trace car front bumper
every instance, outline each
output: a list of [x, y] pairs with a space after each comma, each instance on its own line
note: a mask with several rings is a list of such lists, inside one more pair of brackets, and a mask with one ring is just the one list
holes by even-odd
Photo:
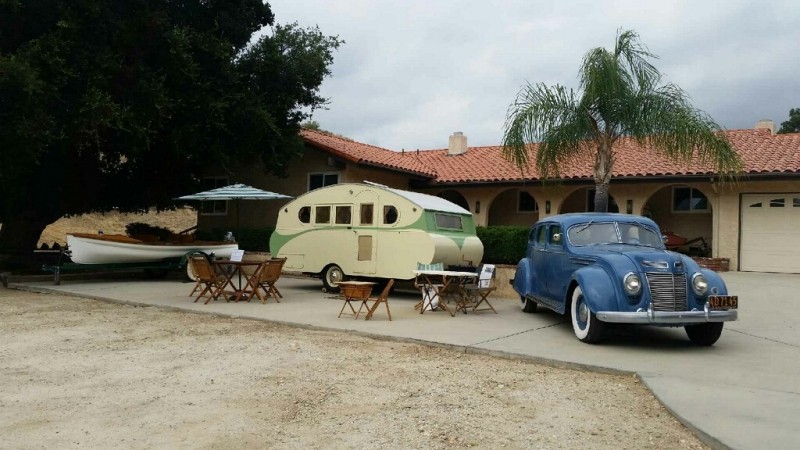
[[596, 316], [600, 321], [614, 323], [642, 324], [659, 325], [681, 325], [711, 322], [716, 322], [735, 321], [738, 317], [738, 310], [733, 309], [729, 310], [709, 310], [707, 304], [703, 310], [683, 311], [651, 311], [653, 310], [630, 312], [606, 311], [597, 312]]

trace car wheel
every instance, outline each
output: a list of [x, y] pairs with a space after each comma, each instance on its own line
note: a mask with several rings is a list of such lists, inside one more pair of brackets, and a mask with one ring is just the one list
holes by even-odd
[[711, 322], [707, 323], [684, 326], [686, 333], [692, 343], [696, 345], [705, 346], [711, 346], [718, 340], [721, 334], [724, 323], [722, 322]]
[[524, 296], [520, 296], [520, 306], [523, 312], [528, 313], [535, 313], [537, 309], [537, 303], [529, 298], [527, 298]]
[[337, 283], [345, 280], [345, 276], [342, 270], [338, 265], [334, 264], [330, 264], [324, 268], [321, 276], [324, 287], [327, 292], [339, 292], [339, 287]]
[[572, 295], [571, 308], [571, 317], [574, 333], [579, 340], [586, 343], [596, 343], [602, 338], [603, 332], [603, 324], [590, 309], [582, 292], [581, 286], [576, 286]]

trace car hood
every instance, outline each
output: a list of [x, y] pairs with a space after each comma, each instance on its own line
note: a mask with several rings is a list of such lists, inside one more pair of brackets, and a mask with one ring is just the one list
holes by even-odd
[[661, 249], [639, 246], [621, 245], [600, 245], [587, 248], [586, 254], [605, 260], [614, 268], [619, 271], [656, 272], [683, 272], [687, 270], [685, 261], [680, 254]]

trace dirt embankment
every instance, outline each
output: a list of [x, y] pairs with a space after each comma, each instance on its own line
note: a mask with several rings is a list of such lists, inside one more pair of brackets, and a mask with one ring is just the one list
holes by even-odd
[[159, 213], [153, 212], [146, 214], [124, 214], [116, 212], [89, 214], [60, 219], [47, 227], [42, 234], [37, 245], [39, 248], [43, 243], [52, 246], [55, 242], [62, 246], [66, 245], [66, 236], [67, 232], [90, 233], [96, 233], [100, 230], [107, 234], [125, 234], [125, 226], [130, 223], [139, 222], [167, 228], [177, 233], [197, 225], [197, 212], [191, 208], [183, 208], [175, 211], [167, 211]]

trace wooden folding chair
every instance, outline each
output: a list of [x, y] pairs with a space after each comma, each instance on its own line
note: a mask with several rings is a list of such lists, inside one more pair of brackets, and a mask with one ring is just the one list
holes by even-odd
[[212, 299], [216, 300], [222, 292], [226, 279], [224, 276], [215, 273], [211, 264], [206, 257], [199, 255], [192, 255], [189, 260], [197, 277], [197, 283], [203, 288], [193, 301], [196, 302], [201, 298], [206, 298], [205, 304], [209, 303]]
[[[479, 297], [472, 307], [473, 312], [484, 311], [490, 310], [496, 314], [498, 313], [489, 302], [488, 297], [492, 292], [496, 290], [493, 280], [495, 276], [495, 266], [492, 264], [484, 264], [482, 266], [477, 284], [464, 286], [465, 291], [469, 293], [472, 298]], [[480, 304], [485, 304], [485, 307], [480, 308]], [[467, 312], [465, 308], [463, 312]]]
[[[258, 274], [258, 284], [254, 292], [264, 304], [269, 297], [274, 298], [276, 302], [280, 303], [280, 299], [282, 295], [275, 285], [279, 278], [282, 272], [282, 268], [286, 262], [286, 258], [275, 258], [265, 262], [262, 266]], [[264, 295], [260, 294], [263, 289]]]
[[[388, 302], [388, 297], [395, 281], [395, 280], [391, 278], [378, 298], [369, 298], [364, 301], [356, 314], [356, 319], [364, 306], [367, 306], [367, 313], [364, 320], [369, 320], [373, 315], [376, 310], [381, 303], [385, 304], [389, 320], [390, 321], [392, 320]], [[373, 302], [370, 307], [369, 302]]]

